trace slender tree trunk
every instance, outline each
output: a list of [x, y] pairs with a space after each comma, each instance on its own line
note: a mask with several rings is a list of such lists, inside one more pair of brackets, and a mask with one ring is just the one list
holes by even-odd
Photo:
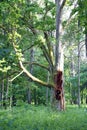
[[[49, 100], [48, 101], [49, 92], [49, 88], [47, 86], [46, 91], [46, 103], [48, 106], [48, 102]], [[47, 78], [47, 82], [49, 82], [49, 73], [48, 71]]]
[[85, 40], [86, 52], [86, 58], [87, 56], [87, 34], [85, 34]]
[[34, 103], [36, 106], [37, 102], [36, 93], [36, 87], [34, 90]]
[[87, 103], [87, 95], [86, 97], [86, 105]]
[[81, 92], [81, 104], [85, 103], [84, 102], [84, 98], [83, 89]]
[[[29, 88], [27, 90], [27, 98], [28, 104], [31, 104], [31, 92]], [[29, 87], [29, 86], [28, 85], [28, 87]]]
[[[27, 92], [28, 103], [31, 104], [31, 93], [30, 86], [31, 88], [30, 84], [29, 84]], [[34, 60], [34, 51], [33, 47], [30, 51], [30, 62], [32, 63]], [[30, 65], [30, 73], [33, 74], [33, 67], [34, 66]], [[29, 83], [33, 81], [29, 80]]]
[[6, 99], [5, 98], [6, 102], [6, 107], [7, 107], [9, 103], [8, 99], [8, 95], [9, 85], [9, 78], [7, 76], [6, 88], [6, 97], [5, 95]]
[[8, 94], [9, 84], [9, 80], [7, 76], [7, 78], [6, 89], [6, 100], [8, 100]]
[[81, 99], [80, 94], [80, 44], [78, 44], [78, 105], [80, 108], [80, 103]]
[[5, 106], [4, 95], [5, 91], [4, 90], [4, 80], [2, 80], [2, 106]]
[[54, 99], [55, 101], [54, 96], [54, 89], [52, 87], [50, 90], [50, 102], [51, 106], [52, 106], [56, 105], [53, 103], [55, 102]]
[[10, 87], [10, 95], [9, 106], [11, 110], [11, 108], [13, 103], [12, 98], [12, 82], [9, 83]]
[[0, 106], [2, 106], [2, 84], [0, 82]]
[[[71, 54], [71, 58], [70, 69], [70, 74], [73, 79], [75, 76], [75, 67], [74, 58], [73, 54]], [[76, 83], [72, 83], [73, 85], [71, 89], [71, 96], [72, 100], [71, 98], [72, 102], [72, 103], [76, 104], [77, 103], [76, 98], [76, 89], [74, 84]]]
[[46, 91], [46, 103], [48, 106], [48, 98], [49, 92], [49, 88], [47, 86]]

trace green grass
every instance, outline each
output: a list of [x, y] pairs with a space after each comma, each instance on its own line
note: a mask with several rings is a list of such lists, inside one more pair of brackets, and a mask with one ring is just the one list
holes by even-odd
[[25, 105], [21, 107], [16, 107], [11, 109], [5, 110], [0, 110], [0, 130], [87, 130], [87, 112], [85, 108], [80, 108], [73, 106], [75, 107], [68, 106], [65, 112], [60, 112], [53, 110], [49, 107], [41, 106], [37, 106]]

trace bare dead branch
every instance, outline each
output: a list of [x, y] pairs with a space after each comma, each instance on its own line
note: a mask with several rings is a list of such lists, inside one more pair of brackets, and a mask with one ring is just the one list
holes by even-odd
[[32, 44], [32, 45], [21, 52], [24, 54], [24, 52], [30, 49], [36, 45], [34, 44]]
[[34, 62], [25, 62], [22, 64], [27, 64], [40, 66], [41, 67], [49, 71], [49, 68], [41, 64]]

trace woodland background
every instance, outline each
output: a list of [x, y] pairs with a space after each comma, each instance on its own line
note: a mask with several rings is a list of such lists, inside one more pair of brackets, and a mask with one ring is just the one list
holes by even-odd
[[[42, 124], [38, 125], [37, 130], [49, 130], [50, 128], [55, 129], [65, 130], [62, 125], [61, 121], [62, 122], [67, 118], [66, 130], [73, 130], [77, 129], [82, 130], [80, 123], [81, 117], [76, 116], [75, 120], [71, 120], [72, 124], [72, 129], [68, 123], [70, 119], [66, 117], [66, 114], [69, 118], [70, 112], [72, 115], [72, 119], [75, 115], [73, 113], [75, 113], [80, 116], [83, 117], [82, 120], [84, 130], [86, 130], [86, 125], [87, 121], [86, 118], [87, 114], [86, 110], [87, 98], [87, 0], [61, 0], [63, 1], [58, 0], [52, 1], [54, 0], [0, 0], [0, 103], [1, 123], [3, 120], [5, 125], [6, 123], [6, 127], [0, 126], [1, 130], [5, 129], [12, 128], [11, 121], [15, 120], [14, 113], [18, 113], [20, 110], [26, 114], [27, 120], [30, 121], [27, 116], [31, 110], [32, 115], [30, 117], [32, 123], [33, 119], [33, 116], [36, 110], [36, 118], [34, 127], [31, 122], [29, 128], [25, 122], [24, 129], [35, 129], [37, 122], [42, 119], [39, 115], [38, 111], [45, 114], [52, 113], [52, 117], [50, 120], [49, 117], [51, 115], [45, 115], [44, 120], [43, 118]], [[66, 108], [66, 112], [62, 114], [58, 112], [59, 118], [56, 115], [57, 112], [51, 110], [50, 106], [52, 105], [53, 101], [52, 102], [53, 96], [53, 77], [55, 70], [55, 61], [57, 56], [55, 52], [56, 44], [57, 39], [59, 43], [63, 43], [61, 44], [64, 58], [64, 91]], [[61, 17], [59, 17], [61, 21], [60, 22], [59, 35], [58, 40], [56, 36], [57, 28], [57, 10], [59, 6], [57, 5], [58, 1], [60, 3]], [[60, 119], [60, 128], [55, 126], [57, 126], [57, 121], [53, 127], [51, 126], [52, 118], [54, 123], [56, 119]], [[14, 124], [14, 130], [18, 126], [17, 121], [21, 123], [22, 121], [18, 118], [22, 118], [20, 113], [17, 118], [16, 122]], [[9, 116], [9, 109], [14, 109], [12, 114], [13, 120]], [[74, 123], [79, 117], [78, 125], [74, 127]], [[18, 129], [21, 130], [23, 129], [20, 124]], [[8, 125], [5, 116], [9, 120]], [[46, 123], [45, 117], [47, 117], [47, 125]], [[25, 117], [23, 121], [27, 122], [26, 121]], [[48, 128], [45, 128], [46, 124]], [[78, 108], [78, 106], [82, 108]], [[29, 108], [29, 112], [27, 111]]]

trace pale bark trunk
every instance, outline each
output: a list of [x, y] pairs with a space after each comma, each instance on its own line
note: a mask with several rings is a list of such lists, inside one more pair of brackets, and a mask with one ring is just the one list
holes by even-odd
[[[58, 58], [59, 57], [59, 30], [60, 30], [60, 23], [61, 23], [60, 17], [61, 18], [61, 12], [60, 12], [60, 0], [56, 0], [56, 47], [55, 47], [55, 65], [56, 65], [56, 67], [58, 66], [58, 60], [60, 60]], [[58, 69], [56, 68], [56, 69]]]
[[80, 108], [80, 103], [81, 99], [80, 94], [80, 44], [78, 44], [78, 105]]
[[[81, 98], [80, 95], [80, 44], [78, 39], [78, 106], [80, 107]], [[78, 30], [80, 26], [80, 21], [78, 19]]]
[[[63, 67], [65, 66], [63, 66], [64, 62], [63, 59], [64, 61], [63, 53], [63, 49], [62, 44], [59, 39], [60, 37], [60, 31], [61, 19], [62, 11], [64, 4], [66, 0], [63, 0], [62, 5], [60, 0], [56, 0], [56, 40], [55, 55], [55, 61], [56, 73], [59, 73], [57, 72], [61, 70], [62, 72], [63, 75]], [[64, 104], [65, 100], [64, 102], [64, 93], [63, 82], [62, 84], [62, 94], [63, 96], [61, 100], [58, 100], [58, 107], [60, 110], [64, 109], [65, 105]], [[62, 74], [62, 79], [63, 81], [63, 76]]]

